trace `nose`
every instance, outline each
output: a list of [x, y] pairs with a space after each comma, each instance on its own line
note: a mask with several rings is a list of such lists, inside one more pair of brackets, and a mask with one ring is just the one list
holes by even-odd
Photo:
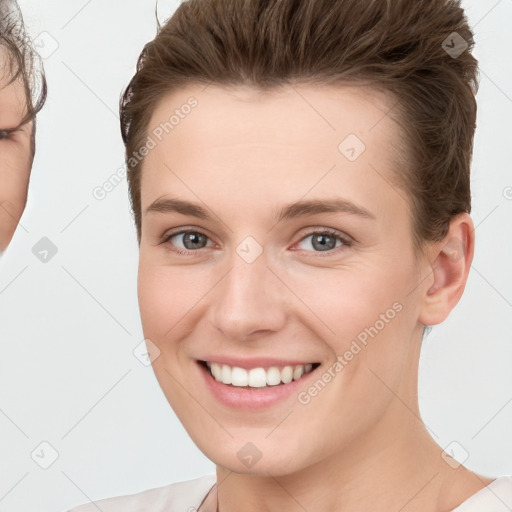
[[247, 341], [282, 329], [286, 321], [286, 313], [289, 309], [287, 302], [289, 298], [286, 294], [286, 289], [273, 271], [268, 267], [268, 263], [265, 253], [261, 254], [255, 261], [249, 263], [234, 252], [230, 262], [231, 268], [215, 288], [215, 293], [212, 301], [211, 314], [211, 321], [215, 328], [219, 330], [224, 338], [236, 341]]

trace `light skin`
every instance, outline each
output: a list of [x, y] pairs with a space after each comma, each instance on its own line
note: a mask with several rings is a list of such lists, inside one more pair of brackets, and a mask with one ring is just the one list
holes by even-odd
[[[142, 215], [138, 292], [144, 334], [161, 352], [152, 365], [167, 399], [196, 445], [217, 465], [217, 484], [199, 510], [224, 512], [301, 511], [366, 510], [432, 512], [448, 511], [493, 481], [459, 466], [453, 469], [441, 456], [442, 451], [422, 422], [417, 398], [418, 365], [423, 328], [444, 321], [463, 293], [473, 255], [474, 228], [469, 214], [455, 216], [444, 241], [427, 244], [421, 255], [414, 252], [408, 194], [394, 183], [394, 162], [401, 132], [387, 113], [392, 103], [388, 97], [366, 89], [344, 86], [288, 86], [264, 95], [249, 87], [189, 86], [163, 97], [153, 114], [148, 134], [193, 95], [199, 103], [144, 159], [141, 187]], [[307, 406], [299, 403], [296, 396], [258, 413], [235, 410], [214, 401], [198, 375], [196, 360], [215, 353], [240, 357], [278, 357], [320, 362], [319, 376], [346, 352], [357, 335], [372, 325], [397, 302], [402, 308]], [[299, 200], [325, 200], [339, 197], [371, 213], [367, 216], [347, 211], [304, 215], [275, 222], [274, 213]], [[155, 211], [150, 206], [173, 196], [207, 208], [212, 218], [208, 220], [172, 211]], [[355, 134], [367, 149], [352, 163], [337, 148], [347, 134]], [[253, 236], [264, 252], [249, 264], [235, 250], [247, 236]], [[310, 233], [327, 228], [336, 231], [332, 250], [320, 252]], [[246, 467], [236, 454], [249, 441], [263, 454], [253, 467]], [[182, 229], [206, 235], [202, 248], [189, 248], [182, 235], [171, 236]]]
[[[18, 128], [4, 137], [0, 136], [0, 252], [6, 250], [15, 232], [26, 204], [30, 172], [34, 156], [32, 145], [33, 120], [19, 126], [25, 115], [27, 106], [25, 93], [22, 81], [17, 80], [9, 84], [10, 78], [0, 71], [0, 131]], [[0, 70], [5, 70], [5, 64], [0, 55]]]

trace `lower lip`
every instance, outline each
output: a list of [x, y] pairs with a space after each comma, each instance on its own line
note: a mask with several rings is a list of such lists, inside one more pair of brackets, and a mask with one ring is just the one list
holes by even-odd
[[318, 367], [299, 379], [286, 384], [257, 388], [247, 388], [231, 386], [217, 381], [210, 373], [209, 369], [197, 360], [198, 367], [207, 387], [219, 402], [231, 408], [247, 411], [258, 411], [263, 410], [285, 400], [293, 395], [297, 396], [299, 392], [304, 390], [305, 386], [308, 382], [311, 375], [316, 374]]

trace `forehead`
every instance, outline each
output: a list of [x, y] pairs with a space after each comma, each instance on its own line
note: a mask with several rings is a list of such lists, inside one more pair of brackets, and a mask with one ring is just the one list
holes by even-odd
[[[174, 110], [185, 108], [189, 98], [193, 97], [198, 103], [181, 121], [188, 117], [195, 118], [193, 133], [185, 128], [188, 123], [180, 123], [172, 129], [176, 143], [182, 133], [190, 143], [194, 135], [199, 140], [209, 139], [219, 144], [232, 145], [234, 141], [244, 143], [253, 142], [273, 144], [306, 138], [315, 142], [322, 140], [327, 144], [346, 133], [355, 133], [369, 142], [378, 142], [378, 138], [392, 139], [396, 127], [389, 115], [394, 105], [393, 99], [387, 94], [368, 87], [352, 85], [286, 85], [265, 91], [249, 86], [224, 87], [217, 85], [202, 86], [192, 85], [163, 96], [157, 105], [149, 124], [150, 130], [169, 120]], [[381, 141], [388, 144], [391, 140]]]
[[11, 76], [9, 73], [9, 64], [7, 60], [7, 56], [5, 50], [0, 47], [0, 128], [15, 127], [20, 121], [26, 109], [26, 99], [24, 87], [21, 78], [11, 82]]
[[164, 96], [153, 113], [146, 133], [155, 140], [154, 147], [144, 159], [141, 187], [142, 208], [156, 198], [172, 191], [190, 196], [191, 190], [208, 194], [214, 184], [218, 195], [225, 191], [249, 194], [272, 201], [271, 193], [296, 200], [314, 188], [320, 193], [332, 191], [332, 187], [343, 187], [361, 200], [371, 200], [379, 188], [392, 187], [401, 140], [399, 128], [390, 115], [394, 101], [385, 94], [365, 87], [349, 86], [322, 86], [288, 85], [267, 92], [246, 86], [230, 87], [192, 85]]

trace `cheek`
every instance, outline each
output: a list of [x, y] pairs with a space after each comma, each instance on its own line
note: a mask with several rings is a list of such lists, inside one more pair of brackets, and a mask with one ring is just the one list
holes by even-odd
[[186, 382], [189, 377], [183, 374], [184, 364], [181, 340], [186, 340], [191, 326], [197, 323], [194, 317], [198, 312], [197, 304], [204, 293], [200, 288], [201, 279], [192, 279], [192, 273], [183, 267], [174, 268], [156, 263], [145, 255], [141, 249], [138, 276], [138, 298], [144, 338], [150, 340], [159, 349], [159, 354], [152, 363], [155, 375], [169, 402], [173, 409], [187, 414], [191, 406], [179, 383]]
[[209, 278], [192, 267], [171, 267], [152, 263], [141, 251], [138, 275], [138, 295], [141, 318], [145, 336], [151, 339], [158, 345], [176, 338], [183, 325], [190, 323], [191, 317], [197, 315], [201, 301], [208, 289]]
[[367, 266], [342, 270], [329, 269], [325, 271], [317, 269], [303, 270], [287, 277], [291, 287], [302, 300], [303, 319], [310, 317], [317, 325], [322, 326], [329, 338], [342, 341], [353, 338], [376, 323], [379, 331], [384, 331], [382, 321], [386, 327], [395, 321], [397, 310], [404, 301], [410, 277], [404, 273], [386, 271], [382, 265]]
[[412, 297], [407, 297], [414, 270], [405, 264], [399, 269], [387, 268], [381, 260], [378, 265], [344, 271], [330, 271], [322, 277], [317, 270], [309, 275], [296, 275], [293, 279], [293, 288], [302, 299], [306, 307], [300, 306], [300, 322], [318, 334], [331, 349], [332, 361], [341, 361], [343, 377], [338, 385], [348, 386], [352, 390], [349, 397], [368, 400], [367, 393], [386, 392], [372, 370], [386, 382], [397, 383], [407, 364], [409, 339], [415, 323], [415, 307], [410, 302]]
[[[160, 269], [144, 262], [142, 258], [139, 265], [138, 282], [138, 297], [142, 323], [145, 337], [149, 338], [159, 345], [166, 332], [177, 322], [181, 312], [179, 306], [187, 302], [183, 296], [187, 290], [181, 289], [180, 279], [172, 279], [173, 274], [177, 277], [175, 273], [164, 272]], [[177, 297], [181, 298], [178, 302]]]

